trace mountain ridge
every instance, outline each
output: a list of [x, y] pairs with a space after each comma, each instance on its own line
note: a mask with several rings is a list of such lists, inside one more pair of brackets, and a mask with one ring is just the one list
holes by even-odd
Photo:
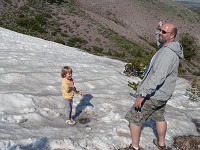
[[[159, 0], [155, 1], [151, 0], [126, 0], [122, 1], [118, 0], [105, 0], [101, 1], [93, 0], [48, 0], [44, 1], [20, 0], [17, 2], [13, 0], [0, 1], [1, 14], [0, 12], [0, 26], [6, 28], [30, 35], [53, 41], [73, 47], [76, 47], [97, 55], [102, 55], [128, 62], [134, 59], [138, 59], [142, 61], [147, 61], [152, 57], [152, 52], [156, 50], [155, 32], [155, 28], [159, 20], [173, 23], [177, 26], [178, 30], [177, 40], [180, 40], [182, 34], [187, 33], [195, 38], [199, 46], [200, 44], [200, 15], [190, 10], [179, 3], [167, 0]], [[183, 62], [183, 70], [189, 74], [200, 69], [200, 55], [198, 50], [195, 55], [196, 59], [187, 62]]]

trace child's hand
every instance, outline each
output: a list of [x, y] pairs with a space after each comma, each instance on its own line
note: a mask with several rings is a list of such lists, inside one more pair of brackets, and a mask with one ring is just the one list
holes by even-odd
[[83, 93], [79, 92], [79, 95], [82, 96], [83, 96]]

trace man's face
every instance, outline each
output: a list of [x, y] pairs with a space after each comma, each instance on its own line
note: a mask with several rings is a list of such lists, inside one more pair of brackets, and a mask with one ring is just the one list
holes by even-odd
[[158, 41], [162, 44], [164, 44], [170, 42], [170, 41], [172, 37], [172, 32], [171, 34], [172, 29], [168, 26], [167, 25], [163, 25], [160, 30], [159, 34], [159, 38]]

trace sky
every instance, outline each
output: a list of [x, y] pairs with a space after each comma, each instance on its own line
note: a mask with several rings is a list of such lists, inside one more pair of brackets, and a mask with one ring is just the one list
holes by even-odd
[[200, 3], [200, 0], [174, 0], [176, 1], [180, 1], [191, 2]]
[[[137, 82], [141, 80], [136, 77], [128, 77], [123, 74], [125, 63], [120, 61], [87, 53], [79, 49], [66, 46], [34, 37], [17, 33], [0, 27], [0, 126], [0, 150], [39, 150], [48, 149], [53, 150], [57, 149], [68, 150], [115, 150], [127, 146], [131, 143], [131, 139], [128, 124], [124, 117], [126, 113], [134, 103], [135, 99], [132, 95], [136, 92], [127, 85], [128, 81], [133, 82]], [[189, 93], [185, 91], [190, 86], [190, 82], [182, 78], [178, 78], [175, 91], [171, 99], [167, 104], [166, 109], [166, 118], [168, 125], [168, 129], [166, 137], [166, 144], [170, 147], [173, 143], [173, 138], [177, 136], [188, 135], [199, 135], [193, 122], [192, 119], [200, 120], [200, 103], [189, 100]], [[78, 123], [73, 126], [65, 124], [65, 112], [63, 100], [61, 94], [61, 78], [60, 76], [61, 68], [67, 65], [73, 69], [73, 78], [75, 82], [75, 86], [84, 94], [83, 97], [75, 94], [73, 106], [73, 116]], [[154, 122], [150, 122], [143, 125], [140, 146], [147, 150], [157, 149], [151, 141], [156, 137], [155, 125]]]

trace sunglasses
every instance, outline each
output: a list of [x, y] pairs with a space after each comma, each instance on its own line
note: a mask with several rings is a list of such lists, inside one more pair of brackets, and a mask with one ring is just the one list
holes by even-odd
[[164, 30], [159, 30], [162, 34], [170, 33], [172, 32], [167, 32]]

